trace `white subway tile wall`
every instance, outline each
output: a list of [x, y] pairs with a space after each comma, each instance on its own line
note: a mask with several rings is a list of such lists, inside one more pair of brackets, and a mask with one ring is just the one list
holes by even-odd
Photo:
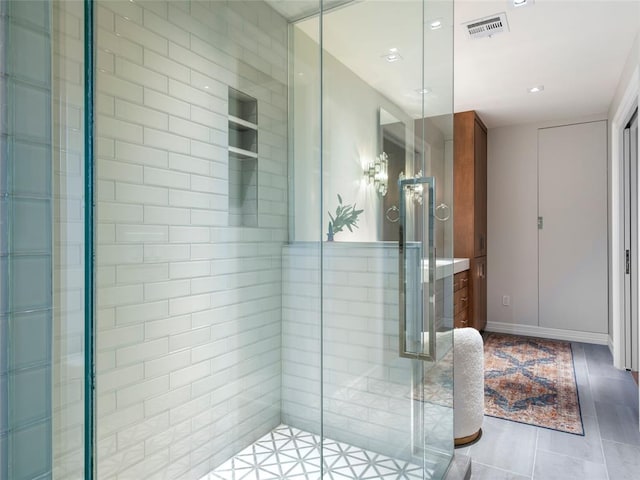
[[[97, 2], [98, 115], [96, 128], [98, 204], [97, 208], [98, 348], [97, 371], [98, 401], [98, 473], [100, 479], [199, 478], [281, 423], [281, 389], [282, 247], [287, 237], [287, 22], [263, 2], [221, 1], [101, 1]], [[229, 217], [228, 86], [244, 92], [258, 100], [257, 225], [250, 227], [231, 226]]]
[[[323, 436], [406, 461], [411, 459], [412, 448], [422, 446], [420, 416], [421, 401], [414, 399], [412, 385], [422, 377], [423, 362], [399, 357], [398, 245], [377, 243], [365, 244], [340, 242], [324, 244], [322, 270], [322, 368], [320, 364], [320, 269], [318, 244], [304, 242], [285, 246], [283, 256], [283, 380], [282, 417], [283, 423], [318, 434], [322, 407]], [[417, 255], [417, 249], [408, 249], [408, 255]]]

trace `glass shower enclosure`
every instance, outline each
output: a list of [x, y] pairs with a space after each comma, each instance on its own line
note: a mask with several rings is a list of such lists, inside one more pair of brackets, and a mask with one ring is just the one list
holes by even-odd
[[0, 3], [0, 101], [2, 108], [0, 167], [0, 479], [193, 479], [446, 478], [453, 455], [453, 270], [452, 266], [453, 2], [422, 0], [305, 1], [175, 0], [11, 0]]

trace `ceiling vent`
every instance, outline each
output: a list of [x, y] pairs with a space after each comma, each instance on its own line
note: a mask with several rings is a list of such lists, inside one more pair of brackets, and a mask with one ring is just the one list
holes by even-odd
[[476, 20], [464, 24], [469, 38], [473, 39], [492, 36], [509, 31], [506, 15], [505, 13], [499, 13], [491, 16]]

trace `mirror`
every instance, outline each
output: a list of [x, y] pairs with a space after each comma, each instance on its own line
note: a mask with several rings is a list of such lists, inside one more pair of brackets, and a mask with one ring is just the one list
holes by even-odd
[[398, 230], [399, 208], [398, 201], [399, 197], [397, 180], [401, 172], [406, 171], [406, 127], [404, 123], [383, 108], [379, 108], [378, 128], [379, 126], [378, 150], [380, 154], [386, 153], [388, 160], [388, 187], [387, 194], [382, 198], [381, 207], [381, 223], [382, 227], [381, 240], [386, 241], [398, 241]]

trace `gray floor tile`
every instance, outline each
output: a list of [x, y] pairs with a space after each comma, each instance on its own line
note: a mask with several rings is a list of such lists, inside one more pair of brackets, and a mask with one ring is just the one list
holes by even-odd
[[627, 378], [629, 375], [627, 371], [616, 369], [613, 365], [612, 357], [607, 346], [599, 345], [583, 344], [583, 347], [590, 375], [601, 376], [612, 378]]
[[585, 432], [585, 436], [580, 436], [547, 429], [541, 429], [538, 433], [538, 442], [537, 446], [538, 450], [542, 450], [602, 464], [604, 463], [604, 458], [602, 452], [600, 434], [597, 419], [592, 416], [583, 416], [583, 424]]
[[536, 456], [533, 480], [607, 480], [607, 473], [605, 465], [575, 458], [550, 452], [539, 450]]
[[591, 390], [590, 383], [587, 377], [584, 381], [577, 381], [579, 401], [582, 416], [596, 416], [595, 404]]
[[603, 447], [610, 479], [613, 480], [637, 480], [640, 476], [640, 447], [636, 446], [626, 445], [603, 440]]
[[530, 480], [531, 477], [519, 475], [515, 473], [497, 469], [483, 464], [472, 462], [472, 480]]
[[633, 445], [640, 445], [640, 436], [637, 410], [635, 411], [631, 408], [618, 405], [599, 402], [595, 403], [599, 427], [602, 439]]
[[638, 407], [638, 389], [630, 375], [626, 378], [622, 379], [617, 378], [609, 378], [591, 375], [589, 378], [593, 400], [597, 402], [620, 405], [625, 406], [637, 411]]
[[532, 475], [537, 433], [538, 428], [492, 417], [485, 417], [483, 425], [483, 437], [479, 442], [471, 447], [471, 456], [473, 460], [485, 465], [491, 466], [525, 476]]
[[575, 372], [575, 376], [576, 382], [580, 384], [581, 383], [588, 382], [589, 378], [589, 373], [587, 368], [586, 365], [582, 367], [576, 367]]

